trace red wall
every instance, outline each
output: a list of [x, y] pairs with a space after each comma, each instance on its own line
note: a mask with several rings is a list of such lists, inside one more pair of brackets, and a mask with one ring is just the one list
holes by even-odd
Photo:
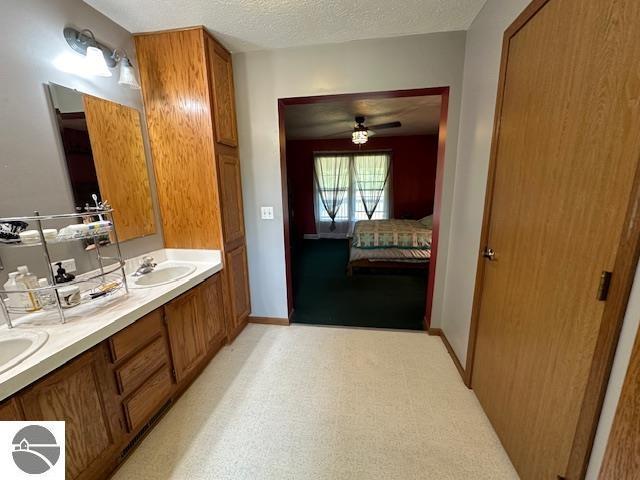
[[293, 215], [292, 224], [294, 236], [300, 236], [306, 233], [315, 233], [314, 205], [313, 200], [313, 151], [361, 151], [387, 149], [392, 150], [392, 201], [394, 218], [413, 218], [417, 219], [432, 213], [434, 199], [438, 141], [438, 135], [417, 135], [397, 137], [371, 137], [365, 147], [359, 148], [348, 139], [312, 140], [289, 140], [286, 145], [289, 203]]

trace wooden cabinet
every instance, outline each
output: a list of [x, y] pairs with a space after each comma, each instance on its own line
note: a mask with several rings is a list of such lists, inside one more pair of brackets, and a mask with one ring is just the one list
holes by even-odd
[[[201, 27], [187, 29], [136, 34], [135, 41], [142, 89], [166, 247], [220, 249], [226, 264], [222, 274], [226, 320], [226, 335], [229, 340], [235, 337], [246, 323], [250, 309], [241, 177], [231, 54]], [[185, 98], [189, 98], [189, 105], [198, 108], [185, 108]]]
[[247, 268], [247, 263], [246, 250], [243, 244], [225, 254], [226, 265], [229, 270], [229, 276], [228, 274], [231, 305], [231, 322], [234, 332], [241, 328], [246, 321], [250, 311], [250, 299], [248, 278], [246, 274]]
[[221, 180], [221, 200], [224, 240], [226, 246], [238, 241], [244, 242], [245, 231], [244, 230], [244, 222], [242, 192], [240, 168], [239, 159], [236, 153], [232, 152], [222, 153], [218, 155], [219, 176]]
[[165, 308], [165, 315], [167, 328], [176, 380], [179, 383], [198, 367], [206, 356], [207, 350], [201, 319], [202, 308], [201, 304], [202, 300], [199, 294], [199, 289], [193, 289], [167, 304]]
[[227, 50], [209, 36], [206, 39], [209, 65], [211, 92], [212, 90], [213, 96], [216, 142], [234, 147], [238, 145], [235, 106], [233, 75], [231, 56]]
[[202, 328], [207, 346], [207, 350], [216, 349], [223, 343], [226, 336], [226, 330], [224, 316], [222, 281], [222, 275], [216, 274], [198, 287], [198, 294], [200, 298], [201, 316]]
[[122, 432], [117, 407], [117, 399], [114, 382], [108, 379], [107, 350], [104, 344], [83, 354], [44, 379], [25, 390], [20, 397], [26, 420], [61, 420], [66, 422], [66, 477], [72, 479], [84, 478], [88, 479], [99, 478], [112, 468], [119, 448]]

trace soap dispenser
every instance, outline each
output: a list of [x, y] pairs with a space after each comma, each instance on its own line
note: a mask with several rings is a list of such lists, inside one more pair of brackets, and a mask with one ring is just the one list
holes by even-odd
[[55, 264], [58, 268], [55, 277], [55, 283], [58, 284], [66, 283], [70, 282], [75, 279], [75, 275], [66, 272], [66, 271], [62, 266], [62, 262], [58, 262]]

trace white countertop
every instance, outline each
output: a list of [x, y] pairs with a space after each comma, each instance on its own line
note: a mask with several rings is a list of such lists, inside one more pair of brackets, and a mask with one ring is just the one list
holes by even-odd
[[[168, 284], [147, 288], [129, 289], [129, 294], [125, 295], [124, 289], [119, 293], [65, 310], [66, 323], [61, 325], [57, 310], [35, 313], [14, 321], [14, 332], [22, 329], [44, 331], [50, 336], [41, 348], [19, 364], [0, 375], [0, 401], [19, 391], [70, 360], [128, 326], [145, 315], [195, 286], [222, 269], [221, 251], [212, 250], [164, 249], [144, 254], [153, 256], [159, 266], [164, 262], [188, 263], [196, 267], [195, 271], [185, 277]], [[127, 273], [133, 271], [138, 264], [140, 256], [127, 261]], [[7, 326], [3, 324], [0, 328], [0, 338], [8, 331]]]

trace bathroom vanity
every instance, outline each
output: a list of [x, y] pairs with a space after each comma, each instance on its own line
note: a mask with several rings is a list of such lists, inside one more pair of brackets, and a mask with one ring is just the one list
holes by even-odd
[[[137, 288], [133, 280], [129, 295], [105, 300], [103, 305], [86, 306], [69, 316], [65, 325], [49, 319], [44, 315], [17, 323], [12, 330], [0, 328], [0, 341], [7, 332], [42, 330], [50, 336], [40, 349], [14, 367], [0, 375], [0, 420], [64, 420], [66, 431], [66, 472], [69, 479], [94, 479], [107, 477], [141, 440], [145, 434], [198, 375], [226, 341], [221, 273], [222, 265], [220, 252], [208, 250], [166, 250], [152, 253], [158, 262], [158, 269], [187, 265], [195, 267], [191, 273], [176, 280], [145, 288]], [[128, 272], [133, 270], [136, 260], [128, 262]]]

